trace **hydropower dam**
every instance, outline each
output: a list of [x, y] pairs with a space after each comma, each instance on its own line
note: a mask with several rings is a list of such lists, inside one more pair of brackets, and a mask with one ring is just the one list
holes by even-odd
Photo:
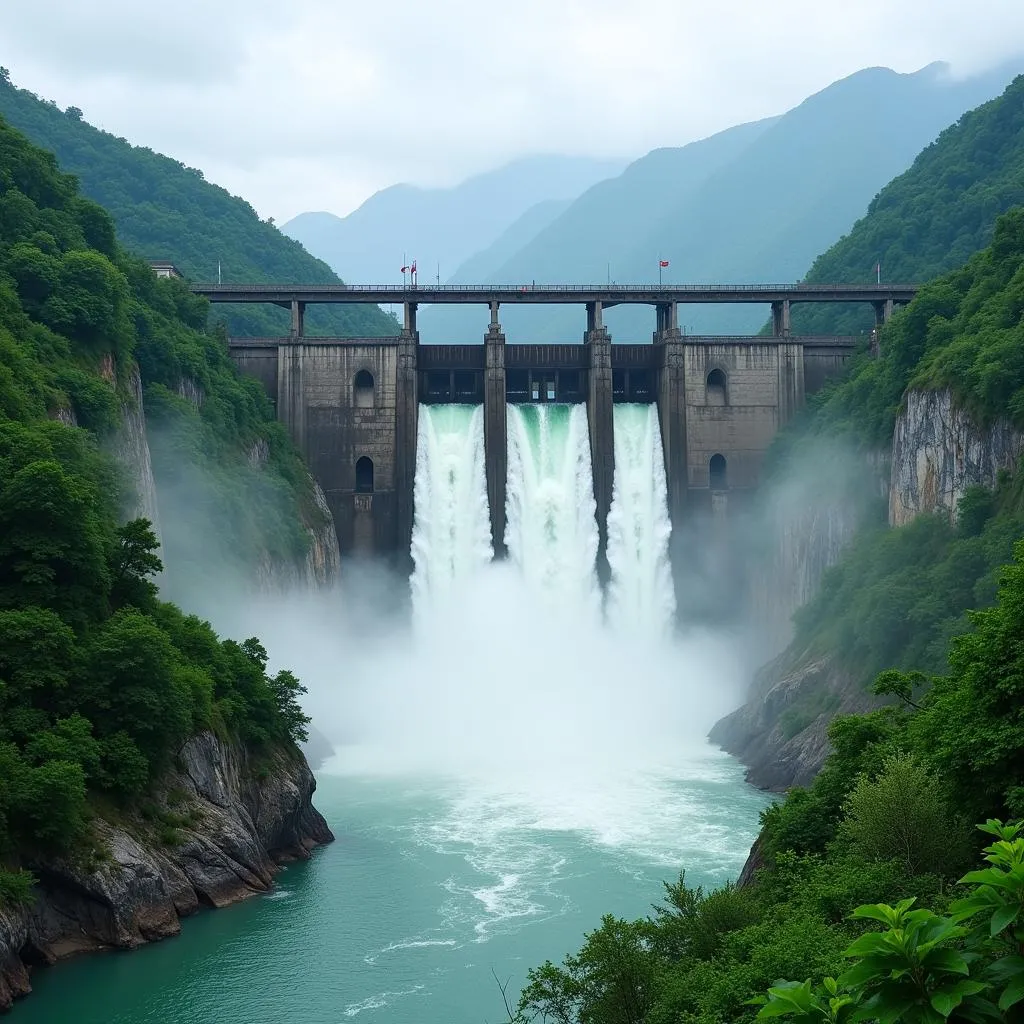
[[[667, 606], [671, 587], [663, 554], [669, 530], [693, 516], [724, 517], [756, 487], [764, 454], [778, 430], [842, 367], [863, 339], [792, 335], [789, 314], [796, 303], [868, 303], [880, 324], [917, 292], [914, 285], [797, 285], [578, 286], [511, 286], [195, 285], [192, 290], [215, 303], [271, 303], [291, 310], [291, 331], [285, 338], [229, 338], [230, 355], [242, 371], [260, 380], [327, 497], [342, 553], [412, 558], [413, 588], [441, 591], [468, 566], [506, 556], [546, 587], [565, 585], [569, 576], [599, 604], [602, 584], [607, 584], [607, 601], [636, 609], [641, 591], [656, 619]], [[500, 306], [511, 303], [580, 304], [588, 317], [581, 344], [508, 344], [500, 323]], [[304, 311], [309, 303], [401, 303], [405, 317], [395, 337], [337, 338], [306, 336]], [[692, 303], [761, 303], [770, 308], [773, 333], [765, 336], [692, 336], [679, 328], [679, 305]], [[476, 303], [489, 310], [480, 345], [420, 344], [417, 309], [434, 303]], [[653, 306], [655, 328], [649, 343], [614, 343], [603, 322], [603, 310], [625, 303]], [[554, 567], [566, 559], [577, 560], [577, 572], [568, 574]], [[547, 535], [560, 538], [542, 558]]]

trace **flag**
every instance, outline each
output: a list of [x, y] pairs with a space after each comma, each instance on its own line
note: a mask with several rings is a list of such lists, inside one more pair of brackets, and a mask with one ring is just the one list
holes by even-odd
[[415, 260], [414, 260], [411, 265], [410, 269], [413, 274], [415, 274], [417, 270], [417, 265]]
[[669, 261], [665, 260], [659, 260], [659, 267], [660, 267], [664, 268], [670, 266]]
[[404, 274], [409, 271], [409, 266], [407, 265], [402, 267], [401, 266], [400, 272]]

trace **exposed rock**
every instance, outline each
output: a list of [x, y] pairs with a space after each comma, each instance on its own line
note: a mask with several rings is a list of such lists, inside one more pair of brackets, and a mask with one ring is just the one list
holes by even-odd
[[169, 846], [167, 833], [173, 826], [148, 823], [140, 817], [128, 823], [96, 822], [97, 841], [104, 855], [90, 864], [53, 860], [33, 865], [39, 880], [36, 903], [26, 910], [0, 909], [0, 1011], [30, 990], [28, 966], [51, 963], [80, 952], [112, 948], [127, 949], [180, 932], [180, 919], [203, 904], [221, 907], [269, 889], [280, 863], [308, 857], [311, 848], [334, 839], [326, 823], [310, 802], [316, 784], [308, 765], [296, 749], [279, 749], [255, 767], [244, 749], [206, 733], [188, 740], [160, 787], [165, 815], [172, 813], [188, 823], [175, 828]]
[[[710, 737], [748, 765], [747, 780], [773, 791], [810, 782], [828, 754], [827, 727], [834, 715], [868, 710], [878, 702], [862, 688], [863, 680], [833, 659], [790, 647], [758, 672], [745, 705], [716, 724]], [[921, 513], [942, 513], [952, 522], [964, 490], [973, 485], [994, 487], [1000, 470], [1014, 470], [1024, 450], [1024, 434], [1003, 420], [981, 429], [954, 402], [950, 391], [909, 392], [894, 431], [888, 488], [890, 525], [902, 526]], [[761, 584], [760, 612], [779, 637], [778, 618], [812, 597], [822, 571], [835, 560], [852, 537], [858, 520], [844, 513], [840, 502], [821, 506], [811, 501], [806, 509], [795, 508], [789, 525], [783, 524], [776, 558]], [[872, 456], [876, 467], [883, 464], [881, 456]]]
[[808, 652], [796, 653], [790, 649], [762, 668], [757, 675], [747, 703], [715, 724], [709, 738], [748, 766], [746, 777], [750, 783], [766, 790], [782, 791], [791, 786], [808, 784], [817, 773], [828, 753], [827, 726], [836, 714], [864, 711], [873, 705], [873, 699], [831, 656], [813, 657]]
[[160, 539], [160, 530], [156, 488], [153, 474], [151, 456], [146, 430], [141, 379], [138, 368], [133, 366], [127, 381], [129, 399], [122, 407], [121, 423], [109, 442], [109, 450], [121, 467], [132, 487], [132, 494], [129, 503], [121, 512], [125, 520], [143, 517], [151, 521], [156, 537]]
[[894, 526], [904, 525], [923, 512], [941, 512], [953, 523], [958, 503], [967, 487], [976, 485], [994, 488], [1000, 470], [1014, 471], [1024, 449], [1024, 434], [1003, 418], [984, 428], [977, 427], [968, 414], [956, 405], [950, 390], [912, 391], [907, 394], [904, 409], [897, 419], [893, 441], [888, 521]]
[[757, 873], [765, 864], [763, 853], [763, 835], [759, 834], [752, 847], [736, 882], [736, 888], [745, 888], [755, 883]]
[[201, 408], [205, 400], [205, 391], [193, 378], [187, 377], [183, 377], [178, 381], [177, 393], [184, 399], [192, 404], [197, 410]]

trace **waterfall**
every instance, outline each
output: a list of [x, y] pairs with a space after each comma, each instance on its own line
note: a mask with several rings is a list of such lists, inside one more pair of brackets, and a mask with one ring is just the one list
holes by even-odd
[[582, 405], [508, 405], [507, 525], [505, 539], [511, 561], [517, 566], [531, 590], [545, 598], [553, 609], [599, 618], [601, 600], [596, 568], [598, 537], [586, 406]]
[[457, 585], [471, 577], [490, 561], [493, 553], [486, 483], [483, 413], [482, 406], [454, 405], [421, 405], [419, 409], [416, 470], [414, 484], [414, 522], [412, 538], [413, 573], [411, 583], [414, 611], [419, 618], [432, 606], [444, 600]]
[[653, 404], [615, 404], [614, 409], [614, 443], [615, 469], [612, 500], [608, 518], [608, 556], [611, 572], [606, 611], [609, 624], [613, 628], [655, 636], [664, 636], [670, 631], [675, 611], [675, 600], [668, 548], [671, 526], [668, 512], [666, 476], [657, 407]]

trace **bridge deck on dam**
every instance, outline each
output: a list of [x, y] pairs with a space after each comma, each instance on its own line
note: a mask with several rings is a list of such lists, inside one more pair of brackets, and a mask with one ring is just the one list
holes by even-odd
[[569, 304], [600, 303], [606, 308], [620, 304], [731, 303], [884, 303], [906, 304], [912, 300], [919, 286], [912, 284], [769, 284], [587, 285], [514, 284], [504, 285], [431, 285], [411, 287], [400, 285], [355, 285], [338, 283], [323, 285], [247, 284], [194, 284], [191, 290], [215, 303], [268, 303], [287, 306], [294, 302], [306, 304], [326, 303], [419, 304]]

